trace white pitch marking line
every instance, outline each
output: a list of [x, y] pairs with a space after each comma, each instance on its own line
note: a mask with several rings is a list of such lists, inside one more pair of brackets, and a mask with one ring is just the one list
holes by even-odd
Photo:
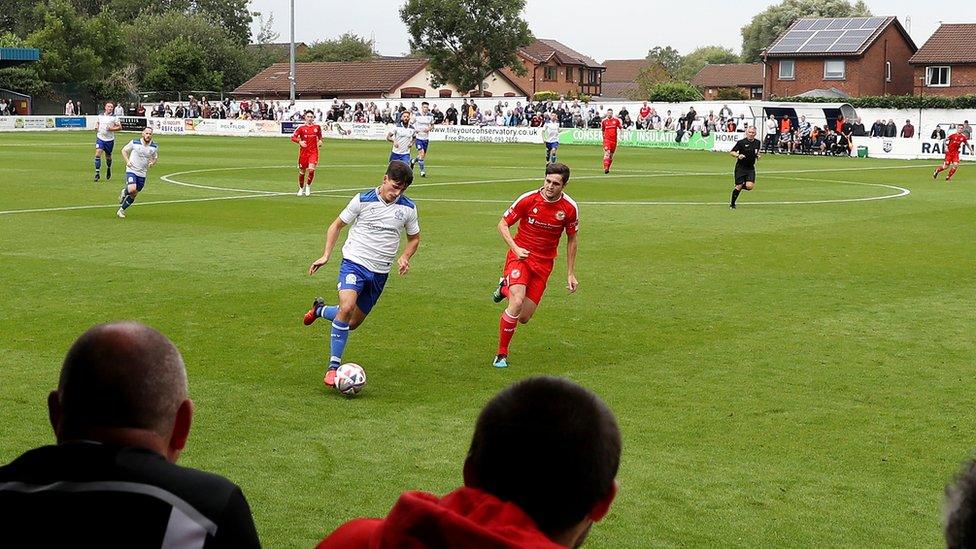
[[[177, 185], [235, 192], [252, 193], [248, 194], [214, 197], [139, 202], [141, 206], [191, 203], [243, 199], [292, 195], [292, 192], [280, 192], [238, 189], [230, 189], [222, 187], [202, 186], [172, 180], [172, 176], [206, 172], [257, 169], [291, 168], [293, 165], [279, 166], [210, 168], [171, 173], [161, 176], [161, 180]], [[898, 194], [875, 197], [805, 201], [783, 201], [749, 202], [747, 204], [784, 205], [815, 204], [873, 201], [902, 197], [910, 194], [911, 190], [891, 185], [831, 180], [831, 182], [891, 188], [900, 192]], [[87, 205], [11, 210], [0, 211], [0, 215], [65, 211], [110, 208], [118, 208], [118, 203], [100, 205]], [[727, 202], [663, 202], [653, 201], [621, 202], [607, 201], [603, 202], [582, 202], [588, 205], [723, 205]], [[764, 175], [787, 173], [806, 173], [813, 172], [894, 169], [927, 168], [932, 166], [889, 166], [885, 167], [845, 168], [817, 170], [778, 171], [764, 172]], [[535, 179], [535, 177], [513, 179], [418, 184], [414, 187], [440, 186], [523, 181]], [[711, 172], [689, 173], [666, 172], [652, 173], [643, 174], [619, 175], [613, 177], [662, 177], [674, 175], [692, 176], [696, 175], [715, 176], [728, 174]], [[482, 203], [509, 203], [509, 200], [420, 198], [419, 201], [426, 201]], [[361, 187], [345, 189], [332, 189], [320, 191], [313, 191], [313, 193], [327, 198], [333, 198], [332, 193], [361, 190]], [[372, 167], [375, 165], [333, 165], [329, 167]], [[573, 179], [599, 179], [606, 176], [580, 176]], [[804, 179], [808, 181], [823, 182], [827, 180]]]

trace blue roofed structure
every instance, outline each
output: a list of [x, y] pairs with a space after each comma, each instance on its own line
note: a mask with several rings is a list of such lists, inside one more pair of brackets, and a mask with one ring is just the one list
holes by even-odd
[[36, 48], [24, 48], [2, 47], [0, 50], [0, 68], [5, 68], [20, 64], [39, 61], [40, 57], [40, 50]]

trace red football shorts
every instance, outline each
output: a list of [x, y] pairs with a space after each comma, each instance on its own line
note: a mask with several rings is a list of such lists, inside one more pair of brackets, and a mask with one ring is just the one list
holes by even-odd
[[943, 161], [947, 164], [954, 163], [960, 163], [960, 153], [958, 152], [953, 153], [948, 151], [945, 155], [945, 160]]
[[605, 140], [603, 146], [604, 144], [604, 149], [612, 153], [614, 152], [617, 147], [617, 141], [607, 141]]
[[512, 251], [508, 252], [504, 272], [504, 276], [508, 286], [521, 285], [526, 286], [526, 297], [538, 305], [543, 297], [549, 277], [553, 268], [554, 260], [548, 259], [534, 260], [530, 257], [524, 260], [519, 260]]
[[318, 150], [303, 150], [299, 156], [299, 168], [306, 168], [310, 165], [318, 165]]

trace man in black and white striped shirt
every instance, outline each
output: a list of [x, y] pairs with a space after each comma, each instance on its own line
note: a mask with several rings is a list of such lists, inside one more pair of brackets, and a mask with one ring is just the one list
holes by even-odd
[[185, 367], [179, 351], [165, 336], [153, 329], [137, 323], [121, 323], [96, 326], [81, 336], [70, 349], [62, 365], [59, 387], [48, 396], [49, 416], [58, 444], [30, 450], [0, 469], [0, 524], [6, 541], [16, 546], [69, 546], [191, 548], [256, 547], [260, 545], [247, 501], [239, 487], [220, 476], [174, 465], [189, 436], [193, 406], [188, 397]]

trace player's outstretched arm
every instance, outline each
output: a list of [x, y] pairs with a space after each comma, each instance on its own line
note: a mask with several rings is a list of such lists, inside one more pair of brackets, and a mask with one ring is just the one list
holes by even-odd
[[503, 217], [498, 223], [497, 228], [503, 239], [509, 247], [516, 255], [520, 259], [525, 259], [529, 256], [530, 251], [517, 245], [512, 237], [509, 225]]
[[398, 271], [400, 275], [406, 275], [410, 269], [409, 262], [410, 258], [415, 254], [419, 246], [420, 240], [420, 232], [413, 235], [407, 235], [407, 244], [405, 247], [403, 252], [398, 260]]
[[576, 291], [579, 285], [579, 283], [575, 275], [575, 265], [578, 246], [578, 234], [567, 234], [567, 288], [571, 294]]
[[347, 224], [337, 217], [327, 230], [326, 243], [322, 256], [314, 261], [310, 266], [308, 271], [309, 275], [313, 275], [322, 266], [328, 262], [342, 229]]

